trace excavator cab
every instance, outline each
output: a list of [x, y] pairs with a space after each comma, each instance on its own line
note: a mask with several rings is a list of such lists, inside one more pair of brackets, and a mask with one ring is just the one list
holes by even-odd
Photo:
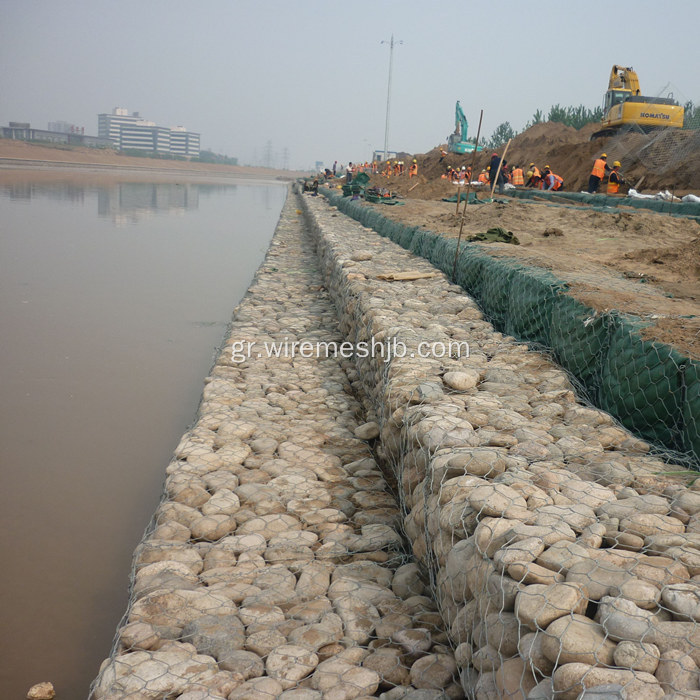
[[593, 134], [591, 138], [613, 135], [621, 128], [627, 126], [635, 126], [646, 132], [658, 128], [683, 128], [684, 109], [672, 98], [642, 96], [637, 74], [632, 67], [613, 65], [609, 79], [609, 84], [604, 99], [601, 129]]

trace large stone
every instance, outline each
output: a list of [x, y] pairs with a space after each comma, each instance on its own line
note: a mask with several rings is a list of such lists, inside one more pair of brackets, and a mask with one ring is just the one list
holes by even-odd
[[604, 685], [617, 685], [623, 687], [627, 698], [637, 700], [659, 700], [664, 696], [664, 691], [658, 683], [655, 677], [647, 673], [620, 669], [596, 667], [583, 663], [565, 663], [556, 670], [553, 676], [553, 686], [557, 700], [577, 700], [586, 689]]
[[239, 650], [244, 647], [245, 637], [245, 628], [237, 615], [207, 615], [191, 621], [182, 629], [182, 640], [193, 644], [199, 653], [212, 656], [219, 661], [225, 660], [231, 651]]
[[542, 643], [542, 650], [544, 654], [551, 662], [559, 664], [578, 663], [594, 665], [600, 664], [609, 666], [613, 664], [613, 654], [616, 644], [608, 638], [606, 633], [602, 626], [582, 615], [574, 614], [559, 618], [550, 624], [545, 633]]
[[668, 650], [661, 655], [655, 675], [662, 687], [667, 693], [680, 692], [687, 690], [698, 690], [698, 666], [688, 654], [679, 650]]
[[440, 690], [445, 688], [453, 682], [457, 674], [457, 669], [454, 657], [450, 654], [429, 654], [422, 657], [413, 663], [410, 670], [410, 677], [412, 685], [417, 688], [432, 689], [436, 689]]
[[584, 615], [588, 602], [588, 597], [584, 586], [574, 583], [557, 583], [550, 585], [531, 585], [526, 587], [517, 594], [515, 604], [515, 613], [521, 623], [533, 631], [544, 630], [555, 620], [571, 613]]
[[274, 678], [285, 688], [291, 688], [299, 681], [314, 671], [319, 662], [318, 656], [307, 648], [294, 645], [283, 645], [271, 651], [266, 660], [265, 667], [268, 676]]
[[229, 599], [222, 595], [210, 592], [205, 589], [195, 590], [158, 590], [145, 596], [136, 602], [130, 611], [129, 620], [146, 622], [155, 625], [182, 627], [203, 616], [212, 615], [232, 615], [237, 612], [237, 608]]
[[622, 668], [654, 674], [659, 663], [660, 653], [657, 646], [649, 643], [628, 641], [621, 641], [617, 646], [614, 652], [614, 657], [615, 665]]
[[697, 583], [678, 583], [665, 586], [661, 592], [661, 598], [664, 604], [673, 614], [676, 619], [700, 622], [700, 585]]

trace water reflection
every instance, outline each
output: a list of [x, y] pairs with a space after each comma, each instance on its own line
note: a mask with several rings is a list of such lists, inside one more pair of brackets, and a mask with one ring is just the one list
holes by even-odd
[[0, 696], [22, 698], [34, 682], [53, 681], [59, 698], [82, 699], [111, 645], [114, 630], [126, 606], [131, 555], [158, 501], [167, 463], [184, 429], [194, 418], [203, 383], [230, 315], [263, 258], [286, 195], [286, 187], [202, 182], [136, 182], [96, 175], [37, 173], [31, 176], [0, 170], [0, 446], [0, 511], [4, 528], [0, 548], [4, 574], [0, 589], [4, 612], [0, 640]]

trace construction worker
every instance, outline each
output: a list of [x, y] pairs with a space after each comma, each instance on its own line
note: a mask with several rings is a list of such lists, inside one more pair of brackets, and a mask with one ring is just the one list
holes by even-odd
[[612, 170], [610, 171], [607, 189], [607, 194], [618, 194], [620, 185], [625, 183], [624, 179], [619, 171], [621, 166], [620, 161], [614, 161]]
[[528, 174], [528, 178], [525, 184], [526, 187], [531, 188], [541, 189], [542, 179], [540, 171], [532, 162], [529, 167]]
[[413, 159], [412, 163], [409, 169], [409, 178], [412, 178], [418, 174], [418, 169], [417, 160]]
[[528, 179], [524, 186], [529, 187], [540, 188], [541, 183], [542, 179], [540, 170], [536, 167], [534, 163], [530, 163], [528, 173], [533, 173], [530, 175], [528, 175]]
[[599, 158], [595, 160], [589, 179], [587, 192], [592, 194], [597, 192], [601, 182], [607, 173], [610, 172], [610, 168], [607, 163], [607, 154], [603, 153]]
[[448, 155], [447, 151], [441, 148], [440, 151], [440, 155], [439, 162], [442, 162], [444, 158]]
[[563, 179], [558, 175], [552, 173], [550, 168], [547, 165], [544, 170], [543, 189], [547, 190], [556, 191], [563, 189]]
[[512, 179], [512, 184], [515, 186], [524, 186], [524, 181], [523, 170], [519, 165], [515, 165], [511, 171]]
[[489, 181], [488, 173], [486, 169], [482, 169], [482, 170], [477, 179], [479, 183], [483, 184], [487, 184]]

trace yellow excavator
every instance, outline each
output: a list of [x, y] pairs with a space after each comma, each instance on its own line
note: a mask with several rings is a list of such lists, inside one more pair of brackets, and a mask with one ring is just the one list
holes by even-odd
[[642, 95], [637, 74], [632, 67], [612, 66], [608, 88], [604, 99], [601, 129], [593, 134], [592, 138], [612, 135], [625, 126], [634, 125], [646, 132], [658, 128], [682, 128], [684, 119], [684, 108], [671, 97], [651, 97]]

